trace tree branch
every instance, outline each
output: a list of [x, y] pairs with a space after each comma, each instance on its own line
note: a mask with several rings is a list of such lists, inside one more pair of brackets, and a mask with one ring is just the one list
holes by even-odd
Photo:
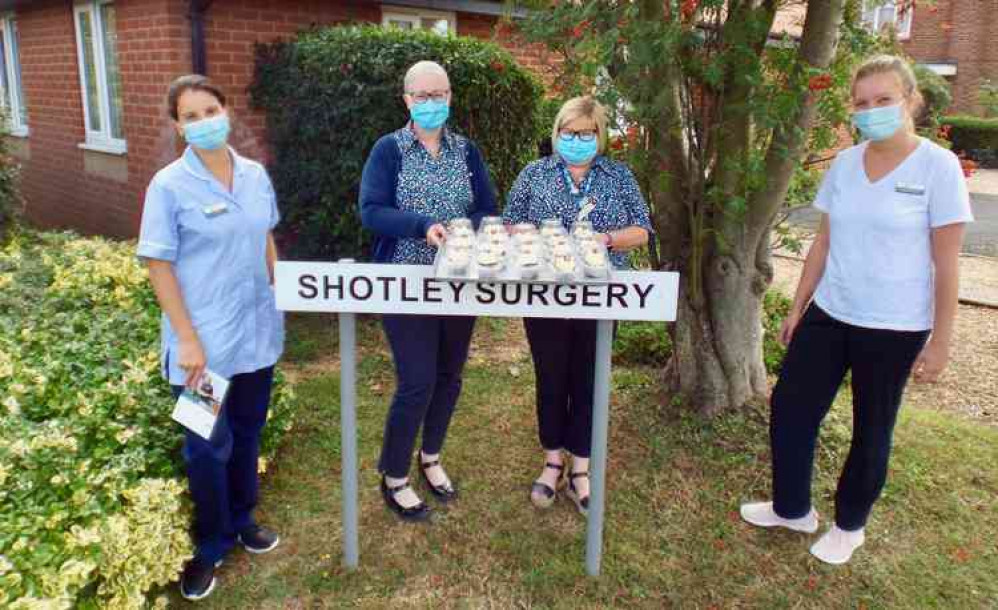
[[[808, 130], [817, 113], [816, 96], [806, 91], [796, 117], [776, 128], [767, 152], [765, 164], [767, 179], [765, 187], [759, 190], [750, 203], [746, 220], [747, 239], [754, 244], [766, 234], [787, 193], [791, 177], [806, 144]], [[825, 69], [832, 63], [837, 43], [837, 34], [843, 15], [845, 0], [826, 0], [821, 2], [809, 2], [798, 56], [797, 68], [788, 85], [804, 91], [809, 69]]]

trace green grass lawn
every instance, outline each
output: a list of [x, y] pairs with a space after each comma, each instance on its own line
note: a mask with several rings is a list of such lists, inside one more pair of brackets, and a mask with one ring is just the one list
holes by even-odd
[[[549, 511], [538, 511], [527, 501], [528, 488], [541, 466], [533, 407], [533, 374], [519, 321], [480, 320], [463, 392], [444, 453], [446, 467], [463, 492], [456, 506], [438, 509], [433, 524], [402, 524], [381, 504], [376, 465], [385, 413], [394, 385], [390, 356], [375, 320], [360, 322], [359, 405], [361, 480], [361, 568], [352, 574], [341, 568], [339, 396], [334, 319], [315, 315], [291, 319], [286, 369], [296, 380], [299, 420], [266, 476], [258, 519], [281, 530], [283, 546], [263, 558], [237, 551], [219, 572], [220, 588], [201, 608], [453, 607], [458, 608], [859, 608], [998, 608], [998, 431], [951, 415], [903, 409], [888, 486], [867, 528], [867, 543], [845, 568], [821, 565], [806, 552], [815, 536], [755, 530], [740, 522], [736, 512], [740, 501], [769, 497], [767, 413], [751, 410], [705, 421], [669, 404], [654, 369], [616, 367], [612, 399], [609, 480], [603, 575], [595, 580], [584, 572], [585, 521], [563, 497]], [[823, 428], [814, 495], [825, 528], [830, 517], [835, 480], [849, 444], [850, 408], [842, 399]]]

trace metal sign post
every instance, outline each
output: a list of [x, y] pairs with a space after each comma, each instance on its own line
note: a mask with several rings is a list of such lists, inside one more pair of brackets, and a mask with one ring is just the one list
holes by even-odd
[[613, 320], [675, 321], [679, 274], [664, 272], [615, 272], [609, 283], [598, 285], [501, 283], [485, 281], [461, 281], [436, 279], [430, 266], [355, 264], [344, 260], [341, 264], [279, 261], [275, 270], [277, 305], [283, 311], [337, 312], [339, 316], [341, 375], [342, 497], [344, 540], [344, 564], [350, 570], [359, 565], [358, 518], [358, 476], [356, 410], [356, 313], [364, 313], [598, 319], [594, 389], [594, 404], [590, 477], [591, 482], [586, 547], [586, 572], [593, 577], [600, 573], [603, 538]]
[[[349, 571], [359, 567], [358, 509], [358, 468], [356, 422], [356, 314], [342, 311], [338, 314], [339, 328], [341, 421], [341, 460], [343, 532], [344, 564]], [[340, 260], [341, 264], [353, 264], [353, 259]]]

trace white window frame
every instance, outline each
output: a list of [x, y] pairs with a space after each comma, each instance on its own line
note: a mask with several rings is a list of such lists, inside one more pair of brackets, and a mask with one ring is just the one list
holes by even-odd
[[[861, 11], [863, 22], [875, 33], [879, 33], [888, 22], [880, 22], [880, 9], [887, 7], [894, 7], [894, 20], [890, 23], [895, 29], [899, 39], [904, 40], [910, 39], [915, 7], [908, 7], [902, 20], [898, 12], [900, 8], [895, 0], [887, 0], [872, 2], [869, 0], [864, 0], [862, 4]], [[872, 22], [866, 20], [865, 16], [871, 10], [873, 14], [873, 18]], [[904, 27], [899, 29], [899, 24]]]
[[[78, 67], [79, 71], [83, 114], [85, 125], [85, 143], [78, 144], [80, 148], [113, 154], [123, 155], [127, 153], [126, 139], [112, 137], [111, 132], [110, 92], [107, 85], [104, 40], [104, 25], [100, 15], [101, 6], [114, 3], [113, 0], [88, 0], [74, 4], [73, 17], [76, 34]], [[93, 43], [94, 65], [101, 129], [93, 129], [90, 120], [89, 103], [87, 94], [86, 71], [84, 58], [83, 37], [80, 25], [80, 16], [84, 13], [89, 13], [90, 32]]]
[[[424, 30], [423, 21], [434, 21], [445, 20], [448, 24], [446, 33], [456, 35], [456, 14], [452, 12], [417, 9], [413, 8], [387, 5], [382, 5], [382, 26], [389, 27], [391, 21], [399, 21], [413, 24], [415, 30]], [[432, 29], [428, 29], [424, 31], [439, 33]]]
[[29, 133], [26, 117], [22, 118], [20, 112], [23, 96], [23, 84], [20, 80], [15, 78], [16, 72], [15, 61], [19, 69], [19, 57], [20, 47], [18, 43], [18, 54], [14, 53], [12, 42], [15, 38], [14, 24], [17, 15], [10, 13], [0, 15], [0, 35], [3, 39], [5, 76], [9, 89], [1, 91], [2, 97], [0, 102], [7, 109], [9, 134], [18, 137], [27, 137]]

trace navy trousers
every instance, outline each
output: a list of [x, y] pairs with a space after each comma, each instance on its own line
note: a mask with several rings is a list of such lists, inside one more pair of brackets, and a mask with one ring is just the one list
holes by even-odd
[[461, 390], [463, 369], [468, 353], [475, 321], [475, 317], [445, 316], [384, 315], [381, 320], [392, 351], [396, 371], [397, 387], [387, 416], [378, 470], [394, 478], [407, 477], [417, 436], [422, 426], [422, 451], [432, 455], [440, 452]]
[[536, 404], [540, 444], [546, 450], [559, 450], [564, 448], [575, 456], [589, 458], [591, 451], [595, 355], [598, 323], [594, 320], [524, 318], [524, 324], [533, 360], [536, 379]]
[[[274, 372], [273, 366], [250, 373], [234, 375], [230, 381], [230, 387], [211, 438], [207, 440], [186, 429], [182, 453], [185, 461], [190, 491], [194, 504], [194, 538], [197, 556], [211, 564], [223, 558], [235, 545], [237, 535], [255, 524], [252, 513], [258, 502], [258, 463], [260, 435], [267, 418]], [[175, 397], [182, 392], [184, 386], [172, 386]]]
[[930, 331], [896, 331], [856, 327], [834, 319], [813, 303], [807, 310], [794, 334], [771, 398], [770, 436], [771, 440], [774, 511], [783, 518], [800, 518], [811, 509], [811, 482], [816, 441], [820, 425], [829, 410], [847, 371], [852, 370], [853, 430], [851, 445], [835, 496], [836, 522], [839, 528], [851, 531], [864, 527], [873, 505], [885, 484], [894, 428], [904, 389], [914, 363], [926, 341]]

